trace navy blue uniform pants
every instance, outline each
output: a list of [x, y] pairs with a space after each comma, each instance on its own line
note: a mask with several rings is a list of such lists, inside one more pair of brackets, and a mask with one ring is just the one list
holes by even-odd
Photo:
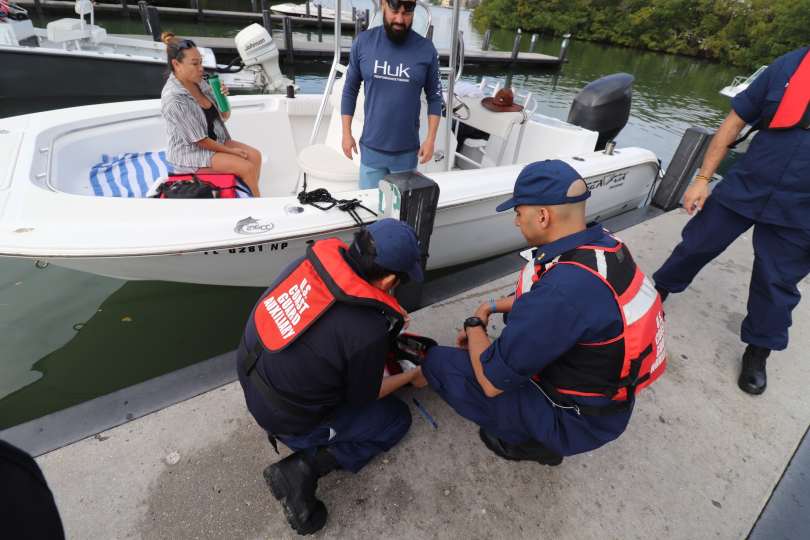
[[393, 395], [359, 406], [346, 405], [337, 409], [330, 417], [307, 434], [291, 436], [287, 435], [278, 437], [285, 445], [294, 450], [314, 453], [320, 447], [327, 447], [343, 469], [357, 472], [379, 453], [389, 450], [399, 442], [407, 432], [411, 424], [411, 414], [407, 405]]
[[747, 315], [742, 324], [741, 333], [742, 342], [772, 350], [784, 350], [788, 343], [788, 329], [792, 322], [791, 313], [801, 298], [796, 284], [810, 273], [810, 231], [761, 223], [736, 213], [710, 196], [703, 209], [687, 223], [682, 232], [683, 239], [664, 264], [652, 277], [657, 286], [673, 293], [680, 292], [687, 288], [699, 271], [728, 247], [738, 237], [753, 225], [754, 262], [749, 289]]
[[541, 392], [529, 381], [517, 388], [509, 390], [493, 398], [487, 397], [476, 380], [467, 350], [451, 347], [436, 346], [431, 348], [422, 366], [423, 374], [431, 386], [458, 414], [482, 427], [486, 431], [511, 444], [520, 444], [531, 440], [540, 442], [548, 449], [565, 456], [593, 450], [618, 437], [626, 428], [631, 412], [601, 417], [589, 417], [579, 416], [572, 412], [555, 408]]

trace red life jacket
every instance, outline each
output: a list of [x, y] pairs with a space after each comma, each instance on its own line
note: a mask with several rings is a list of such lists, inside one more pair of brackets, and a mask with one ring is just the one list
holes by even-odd
[[404, 322], [405, 311], [393, 296], [376, 288], [360, 277], [345, 260], [344, 254], [348, 246], [336, 237], [315, 242], [308, 247], [305, 259], [279, 282], [274, 288], [263, 296], [254, 311], [253, 320], [261, 343], [269, 352], [278, 352], [294, 341], [337, 301], [380, 309], [392, 323], [391, 333], [398, 333]]
[[533, 283], [541, 279], [556, 266], [565, 264], [579, 267], [600, 279], [611, 291], [621, 314], [623, 329], [615, 338], [600, 343], [579, 343], [532, 378], [555, 403], [572, 403], [564, 396], [595, 396], [608, 397], [617, 402], [617, 406], [597, 407], [573, 406], [584, 414], [613, 414], [630, 404], [628, 398], [651, 384], [665, 371], [667, 356], [664, 340], [664, 317], [661, 300], [654, 286], [636, 265], [625, 245], [620, 242], [614, 247], [582, 246], [562, 254], [544, 266], [531, 261], [522, 270], [516, 289], [516, 298], [529, 291]]
[[795, 127], [800, 127], [804, 129], [810, 129], [810, 51], [808, 51], [789, 81], [784, 94], [774, 115], [763, 124], [769, 129], [780, 130], [791, 129]]

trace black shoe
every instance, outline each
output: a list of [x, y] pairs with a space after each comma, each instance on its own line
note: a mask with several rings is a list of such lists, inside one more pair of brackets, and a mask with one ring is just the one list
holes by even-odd
[[535, 461], [542, 464], [552, 466], [556, 466], [562, 463], [564, 457], [551, 451], [537, 441], [530, 441], [518, 445], [514, 445], [506, 442], [480, 428], [479, 431], [479, 436], [484, 444], [493, 452], [500, 457], [513, 461]]
[[318, 531], [325, 525], [327, 518], [327, 510], [324, 504], [315, 497], [318, 476], [313, 467], [301, 452], [297, 452], [264, 469], [263, 475], [274, 497], [282, 503], [285, 515], [291, 527], [300, 535], [307, 535]]
[[745, 392], [756, 395], [762, 394], [765, 390], [767, 385], [766, 364], [766, 360], [771, 351], [769, 349], [748, 345], [742, 357], [742, 369], [738, 381], [739, 388]]

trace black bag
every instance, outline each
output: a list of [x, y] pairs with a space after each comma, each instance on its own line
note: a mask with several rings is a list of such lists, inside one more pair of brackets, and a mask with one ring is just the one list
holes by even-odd
[[163, 183], [157, 189], [157, 198], [171, 198], [184, 199], [211, 198], [215, 197], [215, 188], [209, 183], [195, 178], [193, 179]]

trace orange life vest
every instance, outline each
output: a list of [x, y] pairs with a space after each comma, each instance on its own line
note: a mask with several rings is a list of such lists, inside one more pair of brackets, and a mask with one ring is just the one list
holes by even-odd
[[808, 51], [789, 81], [784, 94], [774, 115], [764, 124], [769, 129], [783, 130], [798, 127], [810, 130], [810, 51]]
[[405, 311], [393, 296], [376, 288], [360, 277], [343, 257], [348, 246], [336, 237], [315, 242], [308, 247], [306, 256], [303, 261], [279, 281], [275, 287], [263, 296], [254, 311], [253, 320], [261, 343], [269, 352], [277, 352], [288, 346], [337, 301], [380, 309], [390, 319], [392, 333], [398, 333], [404, 322]]
[[608, 397], [618, 403], [612, 407], [573, 407], [584, 414], [612, 414], [628, 405], [631, 397], [652, 383], [665, 371], [667, 356], [664, 340], [664, 317], [661, 299], [653, 285], [635, 263], [625, 245], [620, 242], [615, 247], [581, 246], [559, 256], [546, 265], [541, 265], [532, 260], [522, 270], [516, 288], [516, 297], [528, 293], [534, 282], [539, 281], [558, 265], [572, 265], [590, 273], [600, 279], [610, 290], [614, 297], [622, 319], [622, 332], [613, 339], [597, 343], [579, 343], [532, 378], [555, 403], [570, 402], [564, 396], [593, 396]]

